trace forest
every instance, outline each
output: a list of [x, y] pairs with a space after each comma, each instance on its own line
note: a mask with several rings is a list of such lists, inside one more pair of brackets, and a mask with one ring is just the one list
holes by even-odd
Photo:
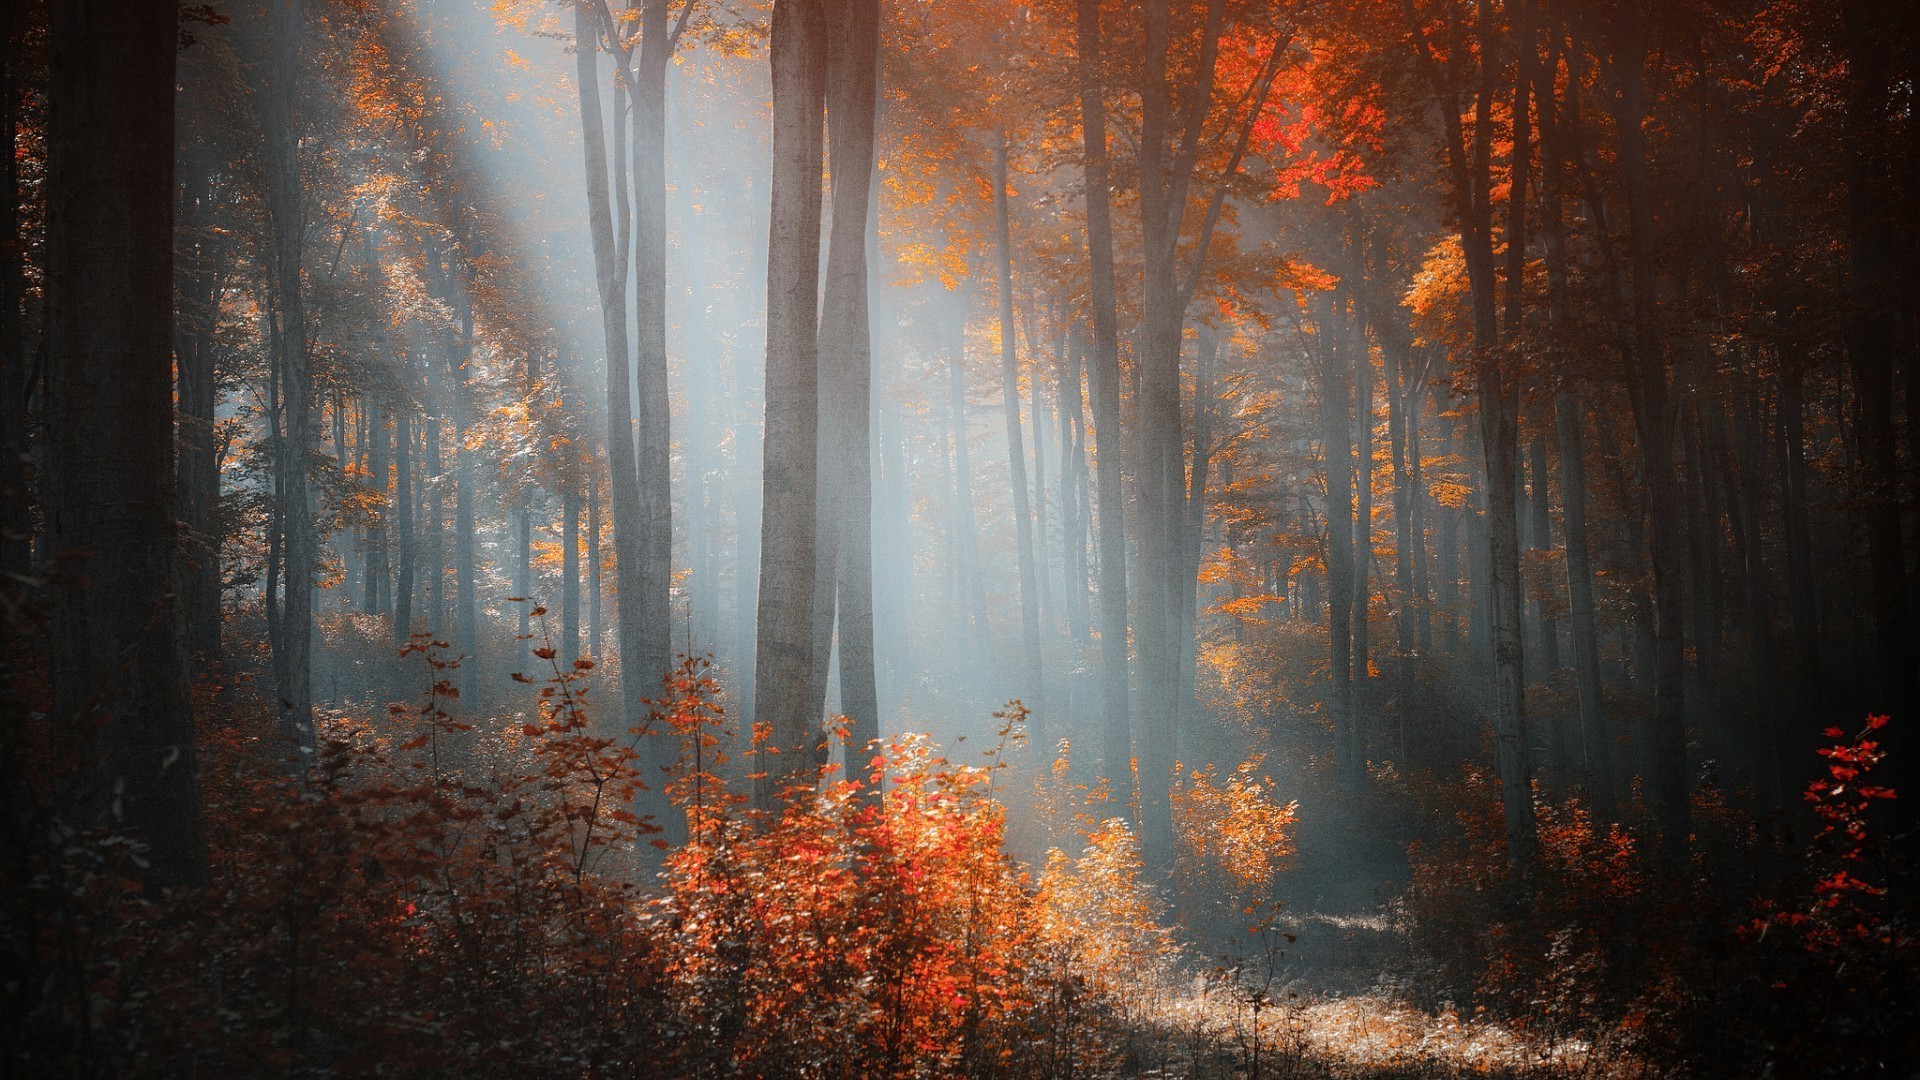
[[1920, 1076], [1920, 338], [1920, 5], [1881, 0], [0, 0], [0, 618], [0, 1077], [348, 1076], [1363, 1080]]

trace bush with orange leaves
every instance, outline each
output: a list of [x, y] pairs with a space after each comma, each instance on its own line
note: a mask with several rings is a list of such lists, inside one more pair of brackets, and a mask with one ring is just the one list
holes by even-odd
[[[777, 817], [752, 812], [727, 786], [718, 690], [705, 661], [688, 660], [670, 675], [648, 724], [670, 727], [685, 753], [668, 791], [687, 816], [687, 842], [662, 853], [629, 807], [640, 785], [633, 739], [603, 733], [589, 719], [589, 660], [564, 669], [546, 647], [535, 652], [550, 667], [530, 715], [488, 722], [457, 713], [446, 661], [421, 640], [434, 680], [424, 703], [370, 719], [333, 717], [311, 768], [274, 748], [270, 702], [252, 701], [254, 721], [213, 726], [204, 772], [214, 877], [204, 892], [142, 896], [125, 864], [138, 850], [123, 837], [65, 832], [1, 871], [39, 920], [19, 932], [21, 959], [6, 992], [2, 1051], [13, 1074], [525, 1076], [1051, 1076], [1084, 1069], [1113, 1010], [1086, 937], [1065, 933], [1097, 895], [1116, 903], [1146, 894], [1136, 876], [1100, 874], [1087, 858], [1036, 888], [1003, 850], [1005, 816], [988, 770], [948, 764], [923, 737], [882, 746], [861, 778], [796, 793]], [[51, 792], [12, 793], [40, 800], [42, 825], [57, 821]]]

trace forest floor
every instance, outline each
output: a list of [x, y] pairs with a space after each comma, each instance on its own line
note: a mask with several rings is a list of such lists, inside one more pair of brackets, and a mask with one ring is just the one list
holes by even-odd
[[1280, 991], [1256, 1013], [1251, 993], [1230, 990], [1198, 993], [1173, 1000], [1154, 1026], [1166, 1036], [1159, 1062], [1140, 1057], [1137, 1075], [1191, 1078], [1275, 1078], [1333, 1077], [1345, 1080], [1398, 1080], [1402, 1078], [1501, 1077], [1513, 1080], [1584, 1077], [1601, 1078], [1650, 1076], [1649, 1072], [1625, 1054], [1578, 1040], [1546, 1041], [1481, 1018], [1463, 1017], [1450, 1009], [1430, 1013], [1382, 992], [1353, 996], [1320, 996], [1304, 991]]

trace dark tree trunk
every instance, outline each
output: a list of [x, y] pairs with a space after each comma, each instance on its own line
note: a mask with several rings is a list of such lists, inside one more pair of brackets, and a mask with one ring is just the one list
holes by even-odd
[[564, 667], [569, 671], [581, 654], [580, 523], [581, 509], [579, 492], [582, 482], [580, 464], [576, 462], [563, 474], [561, 495], [562, 529], [561, 615], [562, 627], [560, 657]]
[[276, 663], [281, 726], [304, 747], [312, 747], [311, 671], [313, 580], [318, 556], [308, 480], [309, 457], [314, 445], [311, 373], [301, 268], [306, 227], [299, 156], [300, 134], [295, 125], [293, 98], [305, 22], [304, 0], [276, 0], [267, 8], [273, 63], [264, 95], [267, 201], [273, 237], [274, 299], [277, 314], [282, 426], [277, 466], [284, 545], [285, 580]]
[[[0, 574], [26, 575], [32, 564], [32, 519], [30, 511], [34, 495], [28, 455], [29, 420], [28, 401], [32, 388], [31, 361], [26, 348], [22, 308], [26, 248], [21, 234], [19, 161], [17, 155], [9, 153], [0, 162]], [[21, 125], [22, 103], [14, 60], [14, 39], [20, 28], [21, 3], [0, 4], [0, 131], [4, 132], [7, 146], [16, 146]], [[183, 442], [194, 433], [183, 425]], [[185, 598], [190, 608], [198, 602], [191, 594]], [[191, 514], [192, 506], [183, 502], [182, 513]]]
[[195, 885], [207, 878], [194, 730], [175, 593], [176, 545], [172, 364], [174, 99], [177, 13], [173, 3], [113, 4], [73, 0], [53, 5], [47, 217], [47, 508], [53, 566], [53, 723], [82, 762], [81, 805], [91, 817], [148, 843], [149, 879], [154, 885]]
[[1644, 137], [1646, 44], [1639, 0], [1626, 4], [1621, 46], [1620, 157], [1625, 171], [1634, 355], [1628, 386], [1642, 458], [1641, 483], [1647, 499], [1649, 547], [1653, 572], [1654, 640], [1654, 710], [1649, 745], [1652, 757], [1647, 789], [1667, 860], [1677, 865], [1684, 857], [1690, 838], [1690, 810], [1686, 750], [1684, 670], [1685, 512], [1674, 474], [1673, 413], [1658, 321], [1658, 287], [1648, 160]]
[[1915, 678], [1901, 530], [1901, 486], [1892, 413], [1895, 334], [1900, 311], [1913, 297], [1901, 295], [1897, 283], [1905, 279], [1895, 264], [1899, 221], [1893, 202], [1887, 134], [1898, 122], [1885, 115], [1894, 99], [1893, 43], [1887, 5], [1873, 0], [1846, 0], [1841, 4], [1848, 63], [1847, 126], [1847, 225], [1850, 253], [1848, 288], [1850, 308], [1845, 335], [1850, 369], [1854, 379], [1854, 432], [1865, 491], [1861, 510], [1867, 543], [1876, 675], [1873, 710], [1897, 713], [1908, 710], [1914, 700]]
[[416, 552], [413, 515], [414, 505], [413, 487], [411, 405], [404, 392], [408, 380], [402, 380], [402, 394], [396, 396], [394, 441], [395, 453], [395, 492], [393, 503], [398, 561], [393, 599], [393, 639], [396, 644], [404, 644], [409, 640], [412, 630]]
[[1119, 403], [1118, 321], [1110, 203], [1110, 185], [1105, 116], [1099, 0], [1077, 0], [1078, 67], [1093, 335], [1089, 380], [1097, 451], [1098, 557], [1103, 716], [1101, 774], [1119, 786], [1123, 803], [1132, 787], [1129, 683], [1128, 588], [1121, 468], [1125, 454]]
[[473, 708], [478, 676], [483, 667], [478, 622], [476, 526], [474, 509], [475, 485], [473, 450], [469, 448], [468, 434], [474, 423], [472, 393], [468, 382], [474, 329], [470, 277], [462, 307], [459, 345], [450, 362], [453, 384], [455, 427], [455, 555], [457, 635], [454, 644], [461, 661], [456, 683], [468, 708]]
[[1320, 428], [1325, 475], [1326, 569], [1331, 696], [1333, 716], [1335, 781], [1344, 799], [1357, 799], [1364, 785], [1365, 775], [1354, 689], [1354, 640], [1355, 560], [1353, 478], [1352, 368], [1341, 332], [1336, 328], [1341, 319], [1338, 298], [1321, 299], [1315, 349], [1321, 416]]

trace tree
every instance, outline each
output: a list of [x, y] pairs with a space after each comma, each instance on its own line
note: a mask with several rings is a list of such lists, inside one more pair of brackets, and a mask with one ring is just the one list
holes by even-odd
[[822, 111], [826, 95], [828, 36], [825, 14], [818, 0], [775, 0], [770, 51], [774, 105], [772, 207], [768, 238], [766, 387], [761, 548], [755, 669], [755, 728], [762, 745], [765, 778], [757, 794], [762, 808], [775, 808], [791, 785], [809, 782], [821, 759], [818, 702], [813, 686], [818, 518], [819, 364], [818, 295], [822, 191]]
[[92, 821], [122, 827], [148, 845], [149, 877], [159, 885], [196, 885], [207, 877], [197, 759], [176, 595], [172, 396], [175, 6], [169, 2], [128, 5], [78, 2], [53, 7], [48, 245], [47, 503], [50, 549], [58, 575], [53, 591], [54, 716], [84, 764], [82, 813]]

